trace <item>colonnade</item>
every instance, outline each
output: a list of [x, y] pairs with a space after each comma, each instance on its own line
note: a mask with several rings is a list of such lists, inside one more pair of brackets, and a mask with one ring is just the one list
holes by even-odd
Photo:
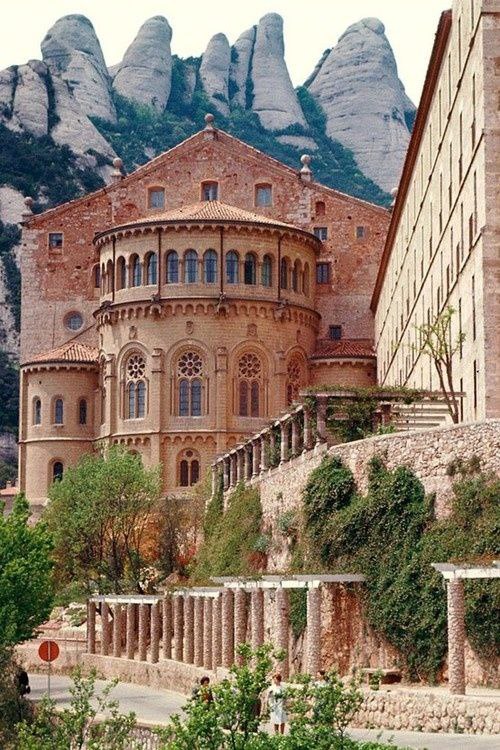
[[[217, 586], [175, 590], [163, 596], [96, 596], [88, 600], [87, 627], [87, 649], [89, 653], [156, 663], [171, 659], [212, 671], [220, 667], [227, 668], [242, 661], [238, 649], [239, 644], [249, 643], [254, 650], [266, 642], [271, 642], [286, 655], [277, 667], [285, 679], [290, 674], [290, 608], [289, 593], [292, 588], [306, 589], [307, 609], [306, 647], [303, 662], [307, 671], [314, 675], [321, 666], [321, 587], [329, 583], [363, 581], [363, 575], [298, 575], [285, 578], [277, 576], [266, 576], [258, 580], [227, 578], [213, 579]], [[101, 634], [98, 652], [96, 638], [96, 620], [98, 615], [101, 622]]]

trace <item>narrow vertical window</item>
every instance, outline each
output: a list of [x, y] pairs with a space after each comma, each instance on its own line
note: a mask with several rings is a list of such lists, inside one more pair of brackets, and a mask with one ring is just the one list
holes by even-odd
[[287, 258], [282, 258], [280, 268], [280, 283], [281, 289], [287, 290], [288, 288], [289, 262]]
[[185, 487], [189, 486], [189, 465], [187, 460], [183, 459], [180, 463], [180, 486]]
[[247, 253], [245, 257], [244, 264], [244, 283], [247, 285], [256, 285], [256, 260], [255, 256], [251, 253]]
[[200, 379], [196, 379], [191, 382], [191, 416], [201, 416], [202, 410], [202, 385]]
[[179, 416], [189, 416], [189, 381], [184, 379], [180, 381], [179, 386]]
[[229, 284], [239, 284], [239, 258], [237, 253], [233, 251], [229, 251], [226, 256], [226, 282]]
[[129, 382], [127, 386], [127, 414], [128, 418], [134, 418], [136, 413], [136, 390], [134, 382]]
[[260, 413], [259, 408], [259, 403], [260, 387], [258, 381], [253, 381], [251, 385], [251, 417], [258, 417]]
[[185, 253], [184, 260], [184, 279], [185, 283], [196, 283], [198, 280], [198, 256], [195, 250], [189, 250]]
[[58, 461], [56, 461], [53, 465], [52, 474], [53, 482], [60, 481], [62, 481], [64, 468], [62, 462]]
[[33, 403], [33, 424], [36, 425], [40, 425], [41, 423], [41, 409], [42, 411], [41, 400], [38, 398], [36, 398]]
[[239, 412], [240, 416], [248, 416], [248, 383], [245, 381], [241, 381], [239, 385]]
[[142, 270], [140, 260], [138, 256], [134, 255], [131, 259], [131, 283], [132, 287], [137, 287], [141, 285], [142, 281]]
[[63, 399], [57, 398], [54, 403], [54, 423], [62, 426], [64, 419], [64, 408]]
[[156, 253], [151, 253], [147, 256], [146, 265], [146, 276], [148, 285], [157, 285], [157, 257]]
[[166, 283], [178, 283], [179, 279], [179, 264], [178, 255], [176, 251], [171, 251], [167, 254], [166, 273]]
[[136, 413], [138, 418], [142, 418], [145, 416], [146, 404], [146, 387], [144, 381], [139, 381], [136, 385], [137, 411]]
[[262, 267], [261, 272], [261, 277], [262, 285], [266, 287], [272, 287], [272, 260], [269, 255], [265, 255], [263, 259]]
[[206, 251], [203, 259], [204, 271], [204, 279], [205, 283], [216, 283], [217, 279], [217, 253], [211, 249]]
[[80, 425], [87, 425], [87, 400], [83, 398], [79, 400], [78, 419]]
[[124, 257], [120, 256], [117, 260], [116, 281], [117, 281], [116, 286], [118, 290], [126, 288], [127, 284], [127, 272], [126, 263]]
[[199, 481], [200, 471], [200, 465], [198, 459], [191, 460], [190, 471], [190, 484], [191, 486], [195, 484]]

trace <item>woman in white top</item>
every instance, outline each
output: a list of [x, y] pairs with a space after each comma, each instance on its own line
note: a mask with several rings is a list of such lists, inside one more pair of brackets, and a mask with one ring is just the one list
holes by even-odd
[[270, 720], [274, 727], [275, 734], [279, 733], [284, 734], [285, 729], [285, 725], [287, 721], [287, 715], [285, 709], [285, 697], [284, 690], [281, 683], [282, 679], [281, 674], [275, 674], [273, 678], [273, 683], [269, 689], [268, 694], [268, 703], [270, 710]]

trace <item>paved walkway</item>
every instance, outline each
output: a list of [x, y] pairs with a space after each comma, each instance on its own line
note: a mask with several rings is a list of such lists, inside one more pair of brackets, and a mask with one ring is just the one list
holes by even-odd
[[[499, 737], [483, 735], [433, 734], [410, 732], [354, 729], [349, 732], [353, 738], [368, 741], [373, 741], [380, 737], [381, 741], [392, 741], [395, 746], [412, 748], [420, 750], [497, 750], [500, 746]], [[171, 715], [179, 712], [186, 701], [186, 696], [174, 692], [119, 682], [112, 692], [111, 697], [119, 701], [120, 709], [123, 713], [134, 712], [141, 723], [158, 724], [166, 723]], [[59, 706], [69, 705], [71, 697], [69, 691], [71, 681], [69, 677], [53, 676], [51, 680], [51, 696]], [[38, 701], [47, 691], [47, 679], [45, 675], [30, 673], [31, 692], [30, 697]], [[98, 680], [96, 684], [100, 691], [106, 683]]]

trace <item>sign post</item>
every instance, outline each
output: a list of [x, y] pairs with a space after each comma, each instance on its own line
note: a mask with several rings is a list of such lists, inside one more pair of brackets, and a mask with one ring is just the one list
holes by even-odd
[[50, 688], [51, 666], [52, 661], [58, 658], [60, 651], [58, 644], [54, 641], [46, 640], [48, 641], [42, 641], [38, 650], [39, 657], [44, 661], [48, 663], [48, 670], [47, 675], [48, 679], [47, 684], [47, 694], [50, 699]]

